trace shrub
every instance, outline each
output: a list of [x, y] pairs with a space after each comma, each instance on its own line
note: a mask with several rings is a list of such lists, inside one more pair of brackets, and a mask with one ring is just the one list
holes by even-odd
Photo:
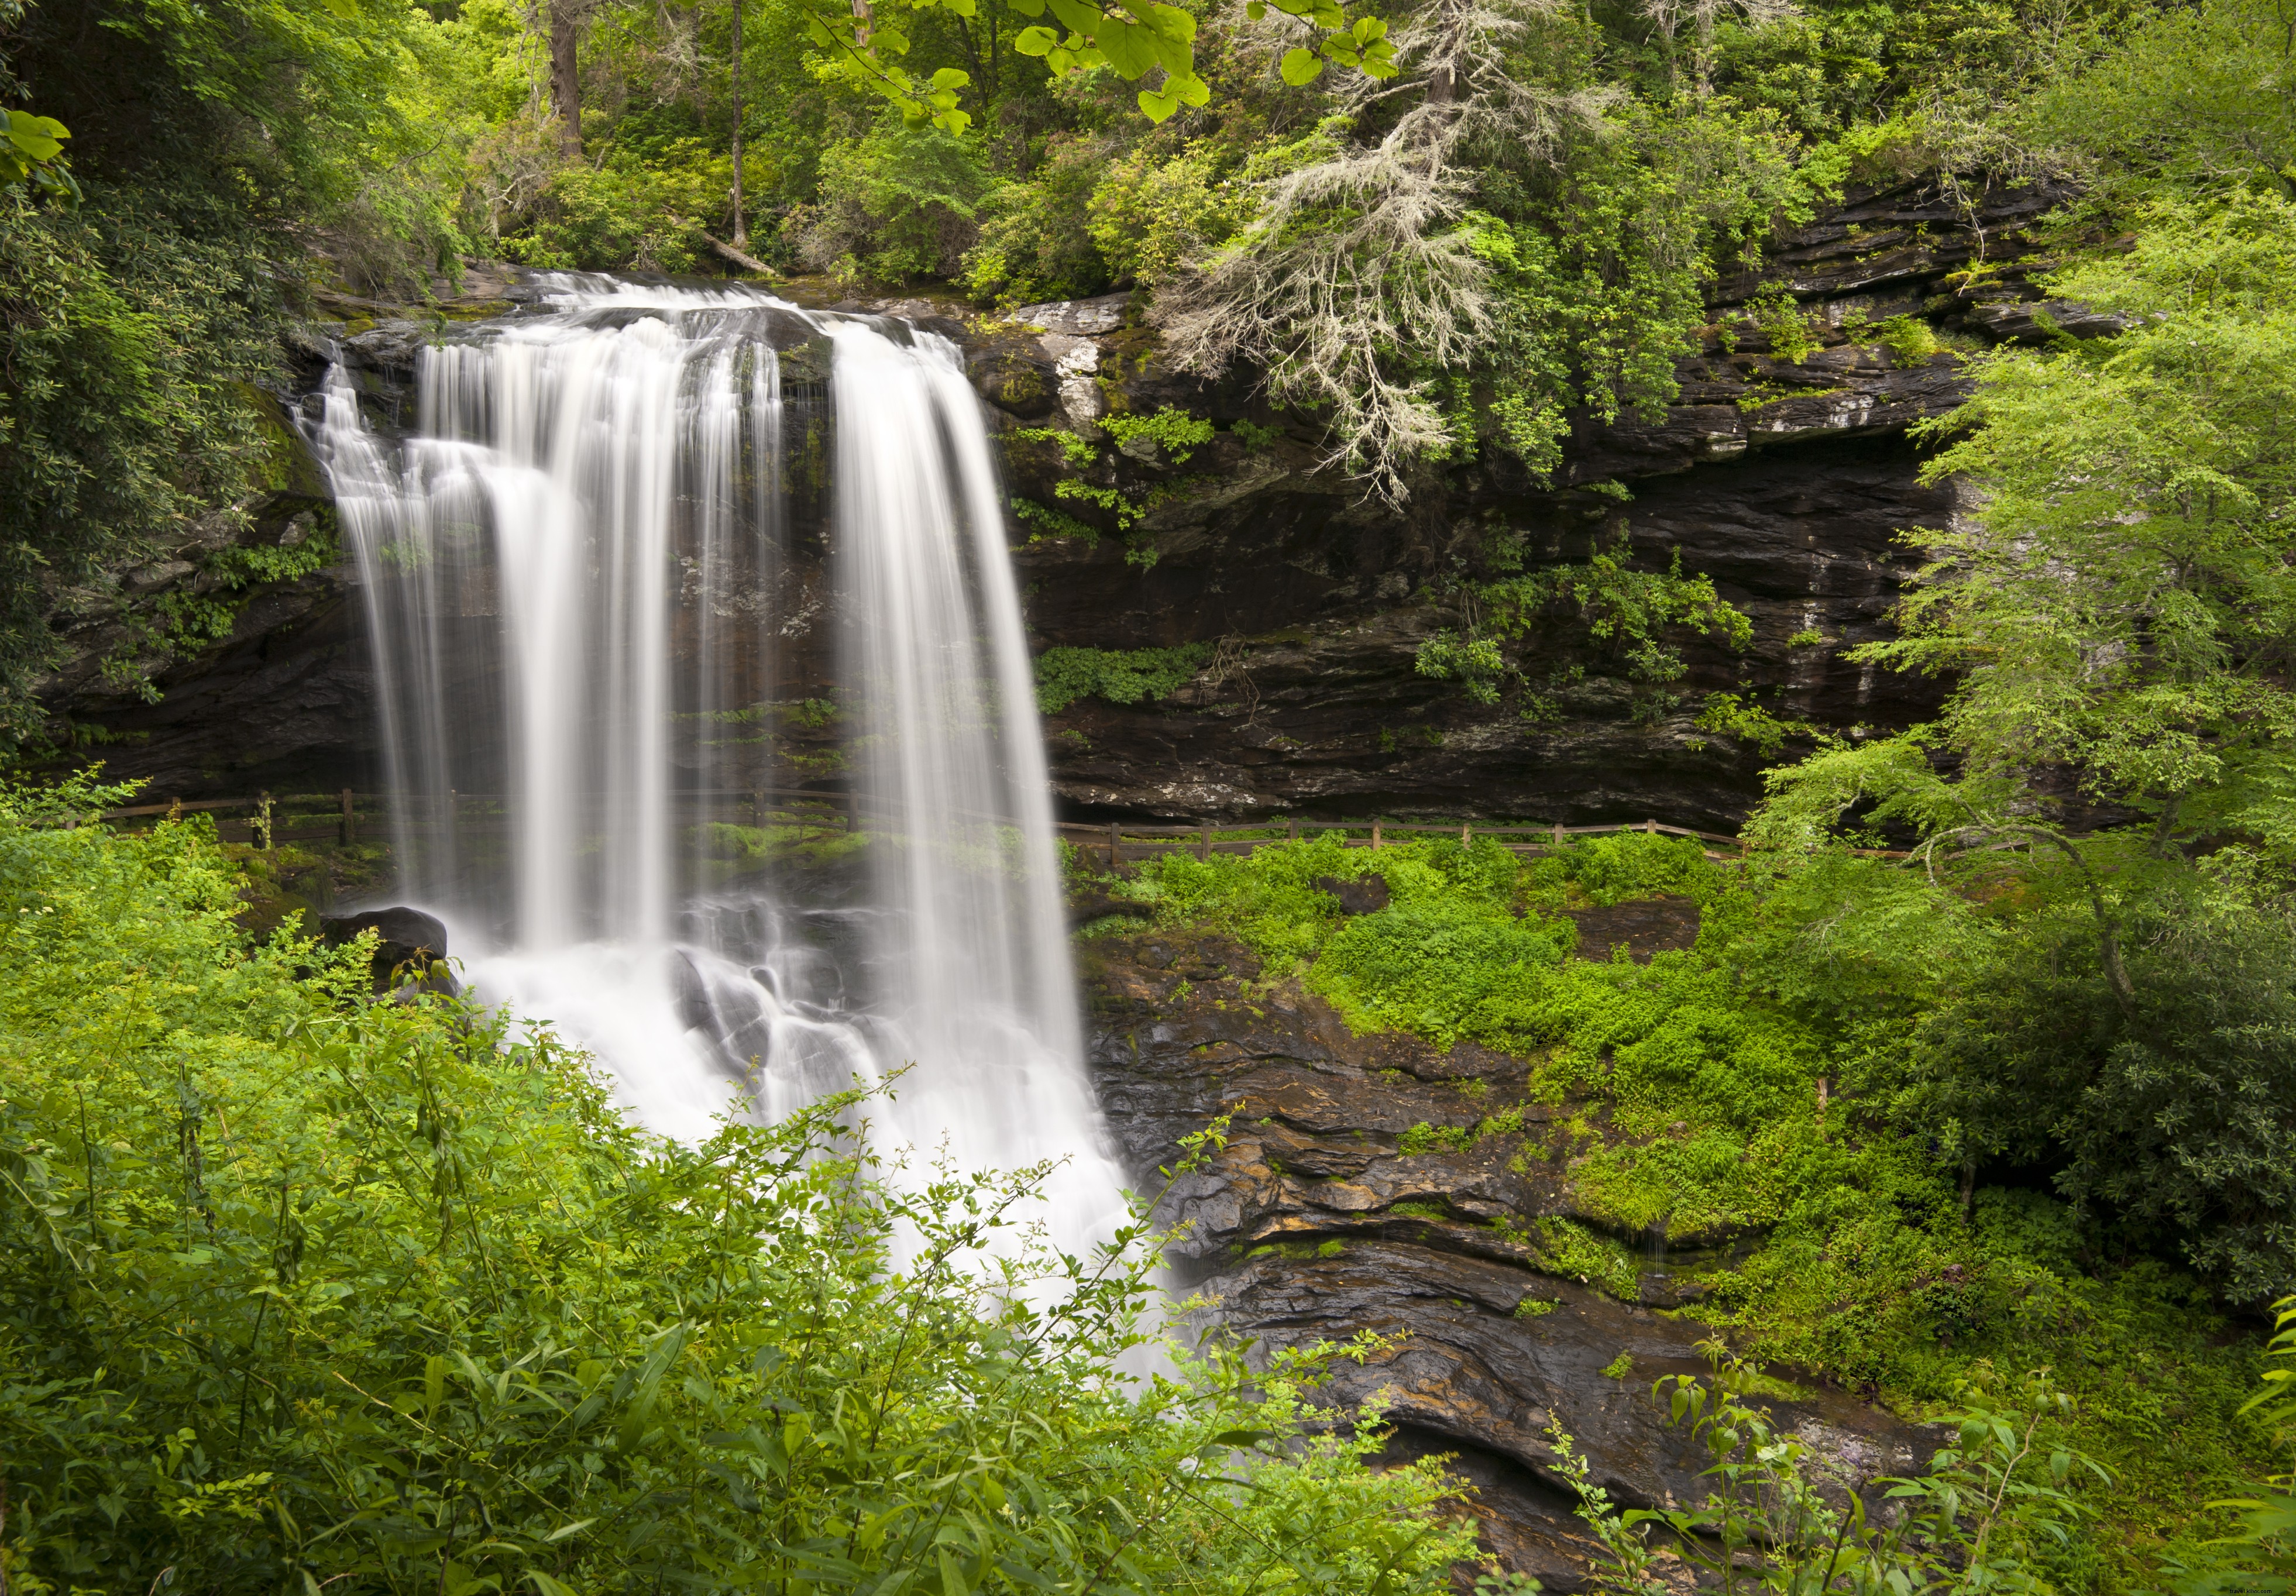
[[1043, 714], [1056, 714], [1080, 698], [1095, 696], [1112, 704], [1128, 705], [1171, 696], [1201, 668], [1212, 651], [1207, 644], [1193, 643], [1175, 648], [1112, 651], [1086, 648], [1055, 648], [1046, 651], [1035, 662], [1038, 708]]
[[1115, 278], [1154, 284], [1170, 278], [1233, 236], [1251, 217], [1255, 204], [1247, 188], [1226, 181], [1217, 154], [1201, 149], [1164, 160], [1143, 147], [1110, 166], [1089, 201], [1089, 233]]
[[1917, 1110], [1948, 1131], [1965, 1156], [2058, 1163], [2055, 1184], [2070, 1199], [2137, 1225], [2169, 1229], [2189, 1260], [2234, 1302], [2259, 1306], [2296, 1288], [2296, 931], [2284, 920], [2250, 913], [2227, 919], [2157, 913], [2132, 929], [2128, 963], [2135, 999], [2124, 1007], [2112, 997], [2087, 929], [2015, 942], [1926, 1019], [1907, 1051]]
[[1106, 162], [1097, 142], [1056, 137], [1043, 164], [1029, 178], [1003, 181], [988, 191], [979, 208], [979, 238], [964, 258], [964, 281], [974, 298], [1010, 306], [1085, 297], [1103, 291], [1111, 282], [1111, 272], [1086, 225], [1086, 208]]
[[890, 115], [861, 139], [839, 141], [821, 154], [818, 205], [794, 209], [783, 225], [804, 267], [895, 282], [922, 275], [956, 276], [977, 233], [976, 215], [987, 182], [972, 146], [935, 128], [910, 129]]

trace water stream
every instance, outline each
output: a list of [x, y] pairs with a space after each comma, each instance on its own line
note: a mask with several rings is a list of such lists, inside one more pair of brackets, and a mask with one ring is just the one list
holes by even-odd
[[[401, 898], [441, 915], [472, 987], [591, 1051], [641, 1119], [668, 1135], [700, 1136], [739, 1092], [765, 1117], [909, 1065], [891, 1102], [871, 1109], [885, 1140], [979, 1169], [1061, 1159], [1047, 1210], [1062, 1241], [1077, 1247], [1120, 1215], [1119, 1185], [1086, 1078], [1034, 696], [988, 438], [955, 348], [898, 323], [804, 313], [759, 292], [547, 278], [545, 305], [425, 350], [413, 426], [394, 437], [343, 367], [330, 372], [315, 428], [359, 576], [373, 653]], [[723, 820], [723, 796], [774, 784], [775, 738], [791, 708], [791, 640], [833, 626], [833, 700], [867, 846], [813, 872], [737, 868], [742, 849], [771, 839]]]

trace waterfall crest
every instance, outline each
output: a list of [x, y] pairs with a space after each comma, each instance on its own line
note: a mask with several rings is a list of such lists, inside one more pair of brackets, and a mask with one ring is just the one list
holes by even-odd
[[[805, 313], [752, 290], [703, 291], [570, 277], [547, 279], [547, 306], [423, 352], [415, 425], [397, 440], [377, 426], [347, 370], [330, 372], [316, 427], [367, 607], [402, 894], [447, 920], [472, 987], [592, 1052], [642, 1120], [668, 1134], [696, 1136], [739, 1091], [771, 1117], [845, 1085], [908, 1069], [871, 1118], [893, 1140], [976, 1168], [1068, 1160], [1053, 1180], [1054, 1231], [1074, 1246], [1120, 1216], [1119, 1184], [1086, 1079], [1034, 693], [989, 441], [955, 347], [899, 323]], [[865, 866], [791, 889], [788, 876], [726, 870], [710, 798], [773, 785], [775, 720], [791, 700], [783, 639], [826, 623], [839, 627], [834, 671]], [[794, 569], [797, 520], [824, 468], [831, 513], [803, 536], [835, 594], [827, 608]]]

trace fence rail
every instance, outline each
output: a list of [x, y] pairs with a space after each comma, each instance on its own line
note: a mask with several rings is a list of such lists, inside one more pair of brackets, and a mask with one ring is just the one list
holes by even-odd
[[[1570, 837], [1624, 832], [1683, 837], [1731, 851], [1706, 850], [1711, 857], [1743, 856], [1747, 844], [1736, 837], [1646, 820], [1570, 826], [1551, 822], [1439, 822], [1284, 817], [1267, 821], [1201, 819], [1186, 823], [1059, 822], [1055, 829], [1064, 840], [1117, 863], [1191, 850], [1207, 860], [1216, 853], [1246, 855], [1269, 844], [1336, 834], [1344, 847], [1382, 849], [1390, 838], [1456, 834], [1464, 844], [1480, 837], [1529, 855], [1561, 848]], [[103, 821], [209, 813], [255, 847], [330, 839], [345, 847], [395, 805], [413, 809], [414, 822], [479, 828], [512, 825], [509, 815], [467, 813], [514, 801], [510, 794], [454, 791], [442, 799], [410, 799], [345, 788], [328, 793], [277, 794], [139, 804], [102, 812]], [[880, 807], [849, 791], [768, 788], [686, 790], [668, 795], [668, 812], [676, 820], [739, 819], [758, 825], [773, 820], [854, 830]]]

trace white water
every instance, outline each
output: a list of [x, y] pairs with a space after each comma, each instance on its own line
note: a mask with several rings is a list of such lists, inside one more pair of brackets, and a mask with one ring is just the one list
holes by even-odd
[[[740, 1090], [770, 1117], [828, 1092], [910, 1065], [891, 1103], [870, 1110], [885, 1140], [979, 1169], [1058, 1160], [1048, 1212], [1056, 1237], [1074, 1249], [1121, 1217], [1119, 1182], [1087, 1085], [1060, 898], [1044, 759], [994, 468], [976, 401], [948, 345], [882, 323], [802, 314], [763, 295], [554, 279], [548, 312], [501, 322], [424, 356], [415, 427], [397, 444], [376, 434], [346, 371], [331, 372], [317, 432], [360, 573], [374, 655], [402, 898], [442, 915], [471, 986], [594, 1053], [644, 1122], [677, 1137], [699, 1137]], [[791, 452], [828, 435], [838, 683], [856, 793], [870, 819], [866, 868], [835, 902], [786, 903], [758, 879], [722, 880], [694, 795], [776, 785], [769, 740], [783, 691], [775, 639], [808, 622], [790, 575]], [[813, 337], [834, 351], [828, 399], [786, 397], [775, 346]]]

